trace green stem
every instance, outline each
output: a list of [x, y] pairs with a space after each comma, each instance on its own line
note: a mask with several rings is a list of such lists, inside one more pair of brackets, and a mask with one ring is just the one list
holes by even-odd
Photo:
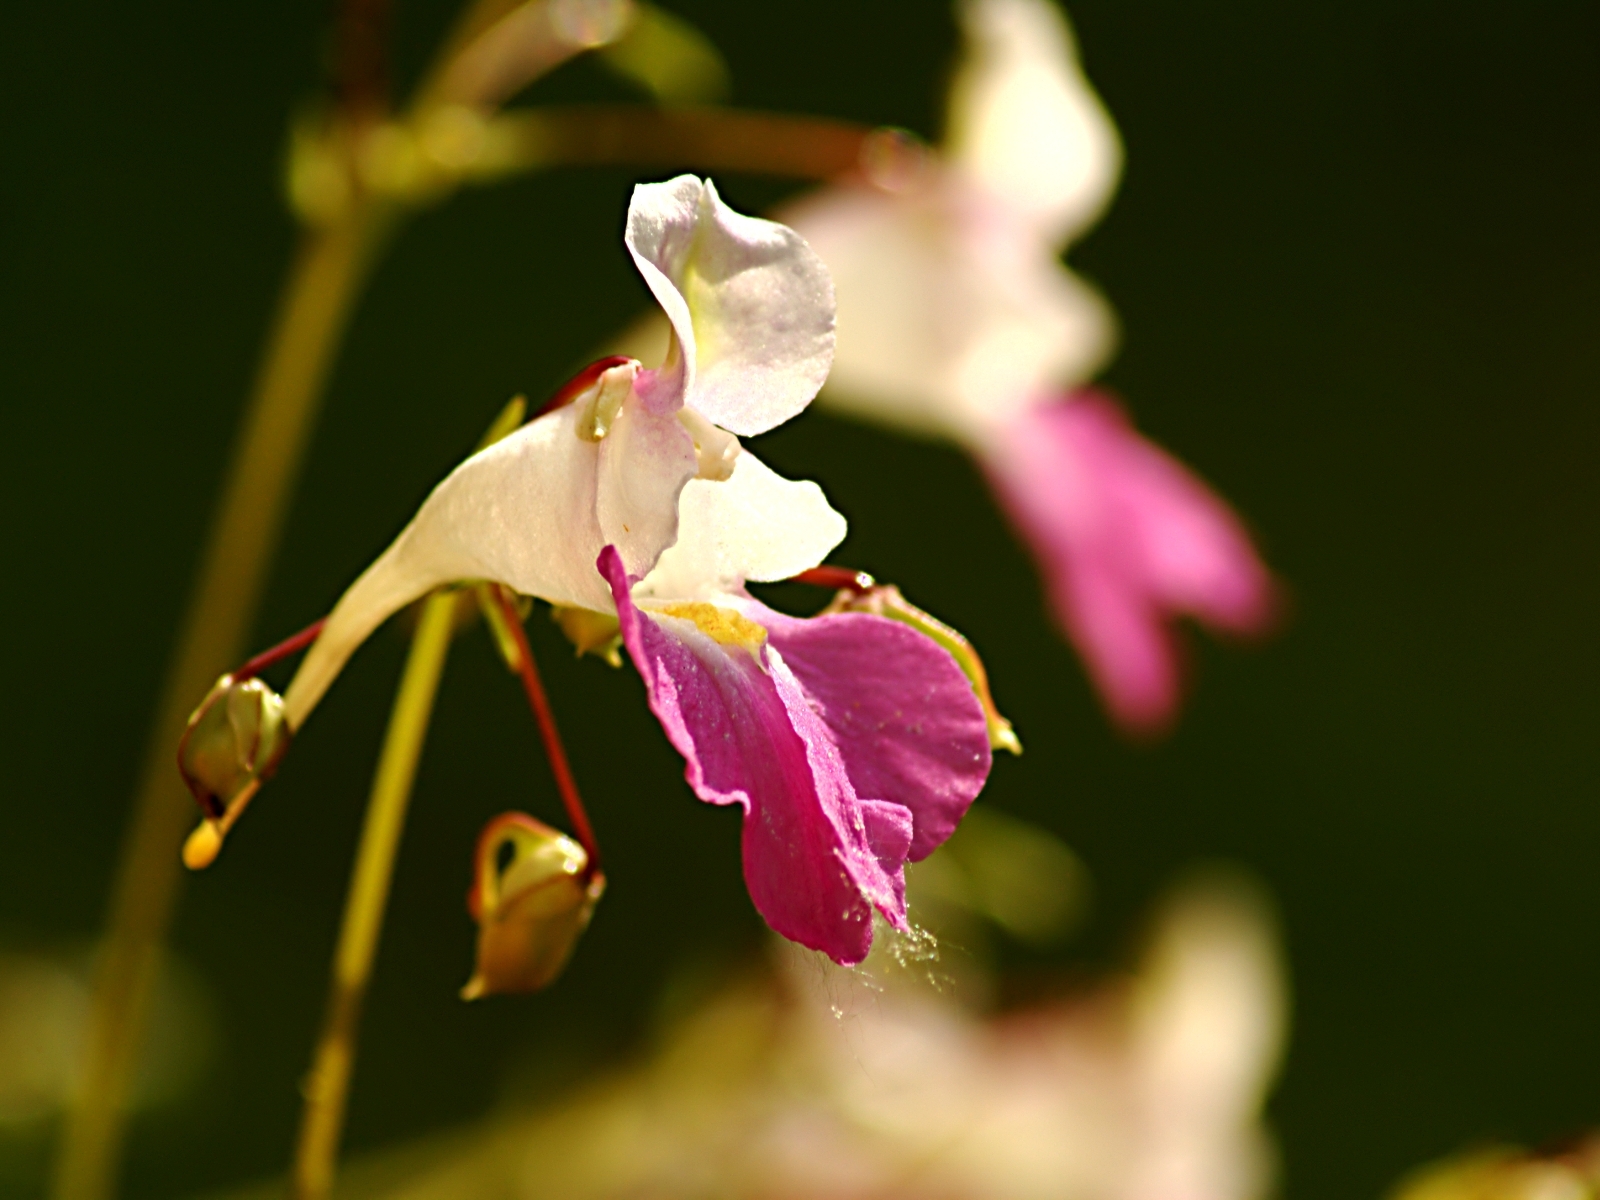
[[304, 1089], [305, 1102], [293, 1169], [291, 1194], [294, 1200], [323, 1200], [331, 1191], [346, 1109], [362, 1008], [381, 932], [396, 855], [436, 693], [450, 645], [457, 594], [452, 592], [432, 595], [424, 607], [393, 708], [367, 808], [334, 960], [324, 1023]]
[[89, 1020], [85, 1068], [67, 1118], [52, 1185], [55, 1200], [102, 1200], [113, 1193], [125, 1122], [124, 1116], [146, 1008], [182, 876], [178, 853], [195, 808], [173, 765], [173, 754], [190, 710], [218, 674], [240, 659], [335, 350], [371, 258], [373, 226], [371, 206], [342, 223], [307, 234], [292, 267], [226, 479], [225, 488], [166, 677], [111, 895], [108, 928]]

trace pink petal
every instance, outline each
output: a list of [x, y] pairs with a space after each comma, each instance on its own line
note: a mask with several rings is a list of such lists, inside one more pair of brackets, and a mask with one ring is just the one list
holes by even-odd
[[1274, 585], [1236, 514], [1193, 473], [1134, 429], [1119, 404], [1102, 394], [1083, 390], [1066, 399], [1034, 406], [1007, 425], [985, 463], [998, 493], [1040, 560], [1056, 610], [1116, 720], [1132, 730], [1153, 730], [1170, 721], [1178, 704], [1180, 672], [1169, 623], [1178, 615], [1190, 615], [1215, 628], [1243, 634], [1263, 630], [1274, 611]]
[[750, 601], [751, 615], [769, 629], [770, 641], [793, 672], [831, 732], [858, 794], [889, 800], [911, 813], [913, 828], [907, 859], [919, 862], [950, 836], [987, 780], [992, 757], [984, 714], [972, 687], [952, 657], [929, 638], [898, 622], [866, 613], [843, 613], [802, 620], [788, 617]]
[[722, 645], [699, 631], [691, 622], [641, 611], [634, 607], [625, 570], [615, 548], [607, 545], [596, 564], [613, 591], [625, 646], [646, 684], [650, 704], [670, 740], [686, 761], [686, 778], [698, 797], [714, 804], [738, 804], [744, 809], [743, 850], [745, 880], [755, 906], [777, 932], [849, 966], [864, 959], [871, 943], [873, 906], [897, 927], [905, 928], [903, 865], [912, 841], [913, 815], [897, 802], [859, 798], [832, 734], [779, 654], [763, 646], [761, 660], [740, 645]]

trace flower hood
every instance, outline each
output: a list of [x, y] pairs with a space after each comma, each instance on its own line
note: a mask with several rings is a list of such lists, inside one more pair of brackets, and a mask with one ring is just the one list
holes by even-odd
[[617, 360], [581, 377], [566, 401], [461, 464], [433, 491], [409, 525], [342, 597], [284, 697], [289, 724], [298, 729], [356, 647], [390, 614], [437, 586], [462, 579], [489, 579], [556, 604], [612, 612], [611, 591], [593, 566], [602, 547], [614, 545], [630, 578], [646, 577], [673, 547], [666, 569], [672, 585], [690, 594], [790, 576], [818, 562], [845, 535], [845, 523], [814, 484], [783, 480], [741, 448], [736, 438], [771, 429], [806, 408], [827, 374], [833, 353], [834, 297], [826, 267], [797, 234], [780, 224], [741, 215], [724, 205], [711, 182], [687, 176], [636, 188], [627, 218], [626, 247], [672, 327], [665, 362], [650, 370], [633, 360]]

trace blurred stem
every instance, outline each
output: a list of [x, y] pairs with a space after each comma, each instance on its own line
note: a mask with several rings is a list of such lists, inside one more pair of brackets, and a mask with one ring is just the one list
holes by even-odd
[[342, 223], [307, 233], [294, 261], [228, 470], [221, 498], [161, 696], [113, 886], [107, 932], [89, 1021], [85, 1067], [68, 1114], [52, 1187], [56, 1200], [100, 1200], [112, 1194], [123, 1134], [127, 1101], [147, 1004], [181, 879], [179, 853], [194, 806], [173, 765], [173, 754], [190, 710], [219, 674], [238, 661], [251, 624], [333, 355], [372, 255], [376, 222], [370, 204]]
[[825, 180], [862, 166], [864, 153], [879, 145], [885, 153], [918, 154], [917, 144], [904, 136], [849, 122], [720, 108], [660, 108], [596, 105], [512, 110], [494, 119], [492, 139], [495, 144], [486, 158], [485, 173], [490, 176], [559, 166], [618, 165], [736, 171]]
[[345, 907], [322, 1030], [304, 1087], [305, 1104], [292, 1174], [292, 1200], [323, 1200], [331, 1191], [346, 1109], [361, 1013], [381, 931], [396, 856], [420, 755], [451, 639], [457, 594], [445, 591], [428, 598], [415, 634], [386, 734], [369, 801]]

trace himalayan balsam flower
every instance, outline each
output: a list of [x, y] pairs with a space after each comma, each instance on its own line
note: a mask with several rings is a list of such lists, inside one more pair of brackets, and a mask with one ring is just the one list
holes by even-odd
[[1114, 189], [1122, 156], [1115, 129], [1077, 65], [1071, 34], [1056, 9], [1044, 0], [970, 0], [962, 8], [968, 51], [950, 94], [947, 143], [932, 162], [905, 162], [803, 199], [782, 214], [826, 260], [838, 289], [840, 337], [825, 401], [864, 417], [957, 440], [977, 455], [1042, 566], [1056, 610], [1116, 719], [1127, 729], [1148, 730], [1169, 722], [1178, 703], [1180, 674], [1167, 627], [1184, 613], [1228, 631], [1249, 632], [1265, 626], [1272, 609], [1272, 583], [1235, 514], [1190, 472], [1139, 435], [1109, 398], [1077, 389], [1107, 362], [1114, 343], [1114, 320], [1103, 298], [1061, 265], [1058, 252], [1098, 217]]
[[991, 759], [983, 708], [956, 662], [932, 640], [899, 623], [864, 612], [789, 619], [750, 599], [743, 584], [789, 578], [816, 565], [843, 537], [847, 526], [814, 483], [783, 480], [742, 447], [736, 437], [762, 433], [804, 410], [827, 375], [834, 347], [834, 298], [826, 267], [792, 229], [732, 212], [709, 183], [688, 176], [636, 189], [627, 219], [626, 245], [672, 328], [664, 364], [652, 370], [631, 359], [605, 360], [569, 389], [570, 399], [466, 461], [440, 483], [405, 530], [341, 598], [284, 696], [285, 719], [297, 731], [353, 651], [389, 615], [437, 586], [464, 579], [493, 581], [562, 607], [615, 616], [655, 713], [687, 764], [687, 780], [702, 800], [744, 808], [743, 858], [750, 896], [774, 929], [845, 964], [861, 961], [870, 945], [873, 911], [905, 929], [904, 864], [922, 858], [948, 837], [986, 779]]

